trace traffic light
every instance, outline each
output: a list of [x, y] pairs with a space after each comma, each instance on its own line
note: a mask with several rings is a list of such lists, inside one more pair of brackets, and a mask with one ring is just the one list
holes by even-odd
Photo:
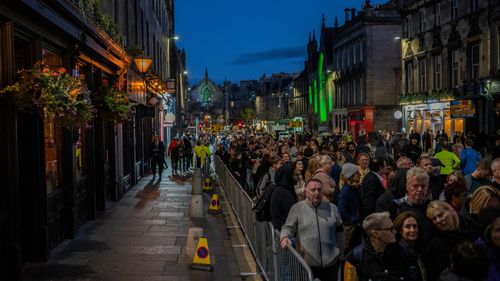
[[198, 124], [198, 127], [201, 131], [202, 127], [202, 124], [200, 124], [202, 123]]
[[243, 122], [241, 121], [239, 121], [238, 124], [237, 123], [239, 129], [242, 129], [243, 125]]

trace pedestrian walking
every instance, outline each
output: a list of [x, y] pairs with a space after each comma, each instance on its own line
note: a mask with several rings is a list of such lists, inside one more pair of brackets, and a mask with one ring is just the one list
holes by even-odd
[[165, 147], [164, 143], [160, 140], [160, 136], [159, 135], [155, 135], [152, 142], [150, 156], [151, 154], [151, 163], [153, 175], [154, 179], [156, 175], [156, 170], [158, 167], [158, 171], [159, 176], [160, 180], [162, 176], [164, 157], [165, 149]]
[[171, 159], [172, 169], [172, 176], [177, 173], [177, 172], [179, 168], [178, 163], [179, 165], [179, 149], [178, 145], [177, 140], [176, 138], [172, 138], [172, 140], [168, 148], [168, 157], [169, 155]]

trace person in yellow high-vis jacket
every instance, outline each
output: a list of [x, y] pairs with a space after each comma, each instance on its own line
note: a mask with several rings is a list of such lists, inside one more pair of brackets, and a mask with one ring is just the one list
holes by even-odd
[[206, 158], [210, 156], [212, 154], [208, 146], [205, 145], [198, 141], [194, 149], [197, 159], [197, 167], [200, 167], [204, 165], [206, 161]]

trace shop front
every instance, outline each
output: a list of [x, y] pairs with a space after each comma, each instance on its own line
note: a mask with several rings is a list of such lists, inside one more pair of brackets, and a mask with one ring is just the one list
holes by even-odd
[[452, 115], [450, 102], [439, 102], [435, 103], [428, 103], [409, 105], [403, 106], [403, 129], [406, 133], [410, 133], [413, 131], [420, 133], [430, 130], [434, 135], [439, 131], [444, 130], [446, 134], [450, 137], [457, 131], [463, 132], [465, 128], [465, 117], [459, 114]]
[[363, 107], [359, 107], [351, 108], [347, 109], [347, 115], [349, 123], [349, 129], [352, 133], [356, 141], [360, 131], [364, 131], [366, 133], [374, 131], [374, 107], [368, 106]]
[[339, 128], [342, 133], [348, 129], [347, 114], [347, 109], [345, 108], [339, 108], [337, 109], [333, 109], [332, 111], [333, 121], [333, 125], [334, 129], [337, 128]]

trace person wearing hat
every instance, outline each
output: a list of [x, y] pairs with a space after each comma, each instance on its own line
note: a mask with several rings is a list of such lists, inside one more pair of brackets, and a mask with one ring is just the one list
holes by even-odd
[[361, 186], [359, 168], [357, 165], [350, 163], [343, 164], [340, 177], [344, 183], [342, 190], [340, 192], [338, 205], [340, 214], [343, 222], [345, 237], [345, 251], [346, 253], [361, 242], [361, 233], [360, 225], [363, 220], [362, 199], [361, 201], [360, 186]]
[[418, 137], [415, 136], [417, 135], [413, 135], [410, 140], [410, 143], [407, 144], [403, 146], [402, 153], [406, 156], [410, 158], [415, 165], [418, 159], [421, 155], [422, 154], [422, 150], [418, 143]]

